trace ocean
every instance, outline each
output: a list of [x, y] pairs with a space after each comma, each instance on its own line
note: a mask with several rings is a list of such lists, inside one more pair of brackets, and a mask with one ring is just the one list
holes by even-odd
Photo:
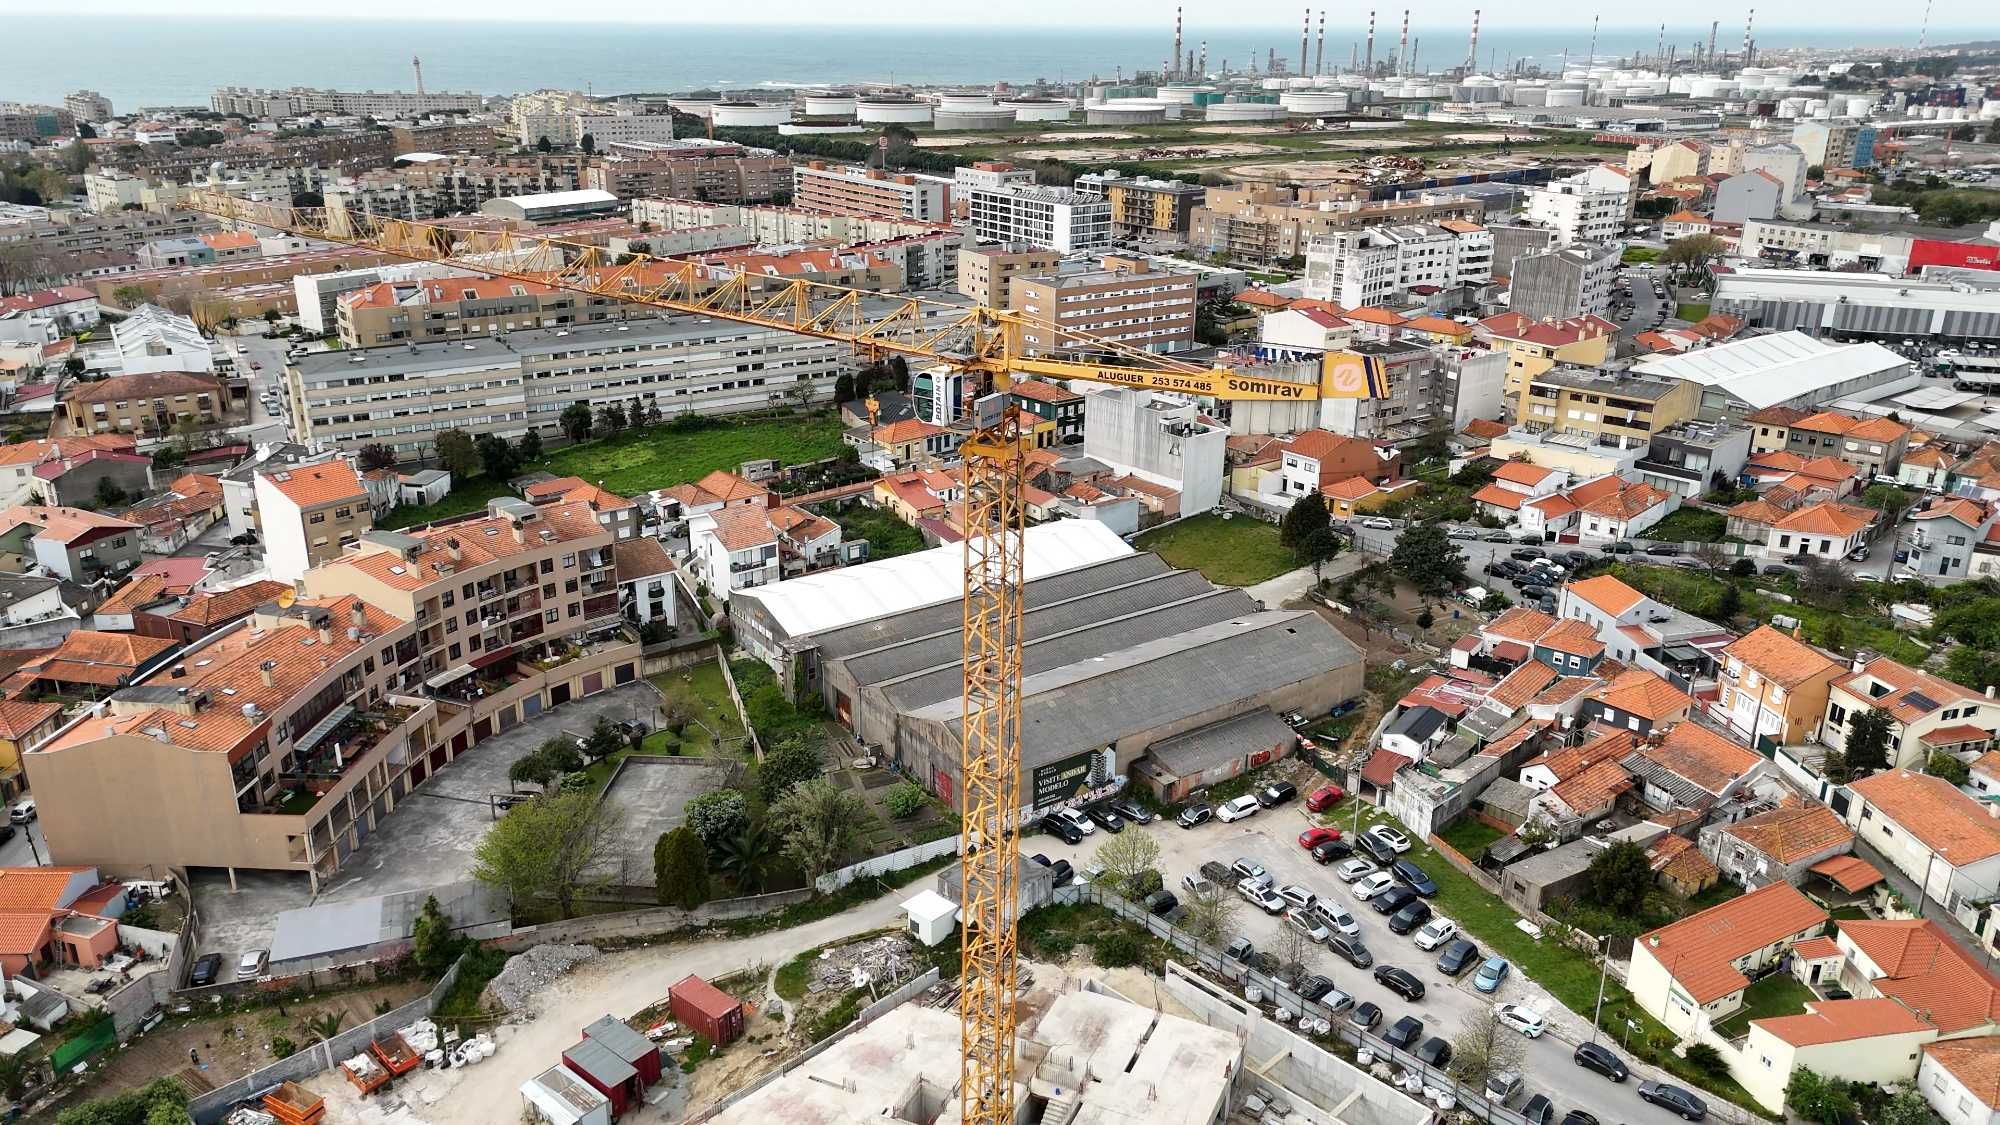
[[[59, 14], [6, 15], [7, 40], [17, 45], [46, 44], [50, 49], [14, 50], [0, 73], [0, 99], [57, 103], [67, 91], [88, 87], [108, 96], [120, 112], [136, 106], [206, 105], [210, 90], [223, 85], [411, 90], [411, 56], [420, 55], [427, 89], [502, 94], [554, 87], [606, 94], [834, 83], [988, 84], [1106, 80], [1159, 66], [1172, 49], [1170, 21], [1150, 30], [756, 26], [641, 24], [99, 17], [81, 41], [76, 20]], [[1589, 45], [1589, 28], [1508, 28], [1488, 12], [1481, 39], [1481, 66], [1524, 58], [1553, 68], [1565, 50], [1579, 60]], [[1190, 28], [1186, 46], [1195, 50], [1206, 36], [1210, 68], [1264, 61], [1271, 48], [1297, 67], [1297, 28]], [[1914, 35], [1870, 29], [1792, 29], [1759, 27], [1760, 48], [1913, 45]], [[1447, 69], [1465, 58], [1469, 26], [1412, 27], [1417, 63]], [[1597, 37], [1601, 59], [1655, 50], [1658, 29], [1606, 28]], [[1327, 29], [1326, 70], [1346, 65], [1352, 47], [1365, 39], [1365, 22], [1350, 18]], [[1398, 17], [1385, 8], [1377, 28], [1376, 59], [1394, 52]], [[1668, 30], [1683, 54], [1709, 34], [1705, 25]], [[1962, 41], [1980, 33], [1932, 27], [1930, 42]], [[1719, 47], [1741, 47], [1741, 27], [1720, 30]]]

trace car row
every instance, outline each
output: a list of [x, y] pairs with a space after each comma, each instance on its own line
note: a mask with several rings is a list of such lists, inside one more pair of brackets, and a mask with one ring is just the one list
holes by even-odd
[[1156, 819], [1154, 814], [1130, 797], [1123, 797], [1078, 808], [1066, 807], [1055, 809], [1044, 815], [1041, 822], [1045, 830], [1074, 846], [1101, 828], [1110, 833], [1120, 833], [1128, 823], [1144, 825]]

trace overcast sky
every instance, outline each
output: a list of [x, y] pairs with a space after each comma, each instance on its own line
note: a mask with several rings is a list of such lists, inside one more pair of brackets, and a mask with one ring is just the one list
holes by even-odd
[[[991, 10], [970, 12], [962, 5], [900, 0], [865, 0], [833, 5], [820, 0], [766, 0], [750, 5], [663, 5], [657, 0], [597, 0], [588, 9], [589, 20], [660, 23], [941, 25], [988, 26], [1000, 23]], [[1909, 40], [1923, 9], [1916, 3], [1891, 8], [1875, 0], [1743, 0], [1757, 9], [1757, 25], [1769, 28], [1821, 28], [1833, 26], [1880, 29], [1879, 43]], [[346, 0], [338, 7], [342, 17], [546, 21], [563, 13], [542, 0], [433, 0], [419, 5], [403, 0]], [[1172, 8], [1171, 0], [1101, 0], [1084, 7], [1070, 0], [1019, 0], [1005, 9], [1010, 26], [1127, 26], [1130, 19], [1158, 20]], [[1489, 1], [1483, 4], [1489, 26], [1556, 27], [1575, 21], [1585, 25], [1592, 4], [1603, 13], [1605, 26], [1658, 26], [1654, 8], [1641, 15], [1630, 5], [1568, 0], [1520, 0], [1503, 6]], [[1187, 4], [1189, 21], [1222, 19], [1239, 26], [1291, 27], [1300, 7], [1268, 2]], [[154, 16], [165, 15], [158, 4], [136, 0], [21, 0], [17, 11], [54, 12], [69, 16], [130, 13]], [[176, 0], [172, 15], [278, 17], [268, 0]], [[2000, 19], [1976, 0], [1935, 0], [1932, 27], [1974, 27], [1991, 24], [2000, 35]], [[1468, 19], [1475, 2], [1416, 7], [1414, 23], [1458, 25]], [[1677, 11], [1668, 17], [1671, 24], [1696, 25], [1715, 17], [1740, 26], [1741, 5]], [[1314, 8], [1334, 6], [1314, 0]]]

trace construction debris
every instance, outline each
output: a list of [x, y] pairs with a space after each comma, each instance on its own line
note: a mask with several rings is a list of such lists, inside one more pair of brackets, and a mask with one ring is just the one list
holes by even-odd
[[499, 974], [489, 983], [483, 995], [483, 1002], [500, 1008], [515, 1016], [531, 1018], [535, 1015], [534, 997], [575, 966], [599, 955], [599, 950], [591, 945], [550, 943], [536, 946], [510, 959]]
[[906, 934], [892, 933], [864, 941], [822, 951], [812, 964], [807, 987], [808, 993], [843, 992], [872, 984], [878, 987], [892, 987], [918, 974], [920, 963], [915, 948]]

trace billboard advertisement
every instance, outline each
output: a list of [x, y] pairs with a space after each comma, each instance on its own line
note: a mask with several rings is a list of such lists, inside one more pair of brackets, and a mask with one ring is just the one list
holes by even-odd
[[1388, 396], [1386, 370], [1380, 358], [1343, 351], [1327, 352], [1323, 361], [1321, 394], [1323, 398], [1344, 399], [1383, 398]]
[[1097, 751], [1088, 751], [1036, 767], [1031, 778], [1032, 808], [1040, 809], [1065, 801], [1091, 788], [1093, 760], [1099, 755]]

